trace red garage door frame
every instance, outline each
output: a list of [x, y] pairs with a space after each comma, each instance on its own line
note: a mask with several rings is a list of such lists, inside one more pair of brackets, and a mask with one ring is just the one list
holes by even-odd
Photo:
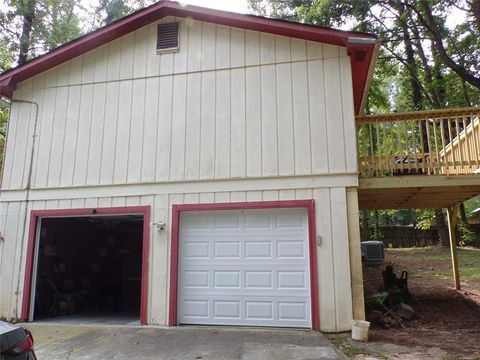
[[142, 263], [141, 297], [140, 316], [140, 323], [143, 325], [147, 324], [148, 288], [148, 274], [150, 231], [150, 223], [151, 211], [150, 206], [129, 206], [127, 207], [93, 208], [74, 209], [34, 210], [30, 211], [30, 218], [27, 249], [22, 305], [21, 317], [23, 321], [29, 321], [30, 306], [32, 287], [32, 281], [35, 251], [37, 238], [37, 229], [40, 220], [45, 218], [60, 217], [76, 217], [98, 215], [143, 215]]
[[182, 212], [189, 211], [239, 210], [254, 209], [303, 208], [307, 210], [309, 237], [310, 269], [312, 316], [312, 330], [320, 330], [318, 286], [316, 239], [315, 204], [314, 199], [310, 200], [298, 200], [276, 201], [226, 203], [196, 204], [172, 205], [171, 248], [170, 285], [169, 308], [169, 318], [168, 322], [169, 326], [173, 326], [177, 325], [177, 308], [178, 286], [178, 269], [180, 216]]

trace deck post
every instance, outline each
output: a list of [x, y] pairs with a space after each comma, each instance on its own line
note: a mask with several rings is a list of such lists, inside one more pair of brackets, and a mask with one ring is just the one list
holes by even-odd
[[350, 266], [352, 294], [352, 301], [353, 319], [360, 320], [365, 320], [365, 307], [363, 281], [363, 273], [361, 257], [361, 242], [359, 218], [358, 198], [357, 189], [355, 188], [347, 188], [347, 214], [349, 243], [350, 259]]
[[449, 234], [451, 255], [452, 267], [453, 274], [455, 287], [456, 290], [460, 290], [461, 287], [460, 282], [458, 261], [457, 250], [456, 233], [455, 228], [456, 228], [459, 206], [458, 205], [447, 208], [448, 220]]

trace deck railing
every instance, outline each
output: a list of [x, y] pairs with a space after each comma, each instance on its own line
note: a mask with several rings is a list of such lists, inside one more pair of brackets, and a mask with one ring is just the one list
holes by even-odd
[[471, 174], [480, 172], [480, 108], [462, 108], [402, 113], [395, 113], [384, 115], [372, 115], [360, 116], [356, 117], [358, 146], [359, 167], [360, 177], [376, 177], [402, 175], [458, 175]]

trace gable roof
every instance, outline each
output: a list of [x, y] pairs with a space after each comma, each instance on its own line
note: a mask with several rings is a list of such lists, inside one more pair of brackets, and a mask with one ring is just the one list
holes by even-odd
[[11, 98], [18, 83], [116, 39], [149, 24], [157, 21], [167, 16], [188, 17], [201, 21], [250, 30], [274, 34], [318, 42], [342, 47], [346, 47], [351, 59], [355, 114], [361, 112], [368, 93], [368, 89], [380, 43], [374, 35], [359, 32], [338, 30], [288, 21], [235, 13], [188, 5], [184, 5], [171, 1], [161, 1], [108, 25], [98, 29], [61, 46], [22, 65], [11, 69], [0, 75], [0, 95]]

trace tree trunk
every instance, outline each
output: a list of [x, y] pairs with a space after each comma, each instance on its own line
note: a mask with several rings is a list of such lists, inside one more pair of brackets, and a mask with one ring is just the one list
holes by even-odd
[[23, 18], [22, 33], [20, 38], [19, 51], [18, 61], [18, 65], [21, 65], [27, 62], [30, 48], [31, 44], [31, 35], [33, 24], [35, 17], [35, 12], [36, 0], [24, 0], [22, 8], [23, 12]]
[[462, 82], [462, 91], [464, 98], [465, 102], [465, 106], [469, 107], [472, 106], [468, 92], [467, 88], [466, 83], [463, 79]]
[[369, 224], [368, 211], [366, 210], [362, 210], [362, 241], [369, 240]]
[[401, 21], [401, 25], [403, 36], [403, 40], [405, 48], [407, 66], [406, 67], [409, 75], [412, 93], [412, 98], [413, 110], [420, 110], [422, 107], [422, 90], [419, 84], [418, 68], [415, 59], [415, 55], [413, 47], [413, 43], [410, 34], [406, 17], [408, 17], [410, 14], [406, 12], [405, 7], [399, 2], [396, 6], [399, 13], [399, 18], [406, 20]]
[[462, 221], [464, 224], [468, 224], [468, 219], [466, 215], [466, 211], [465, 208], [464, 203], [461, 203], [459, 207], [460, 216]]
[[435, 209], [436, 223], [441, 247], [442, 246], [449, 247], [450, 243], [448, 227], [446, 223], [444, 214], [442, 209]]
[[379, 214], [378, 210], [374, 210], [375, 229], [375, 240], [379, 241], [381, 239], [379, 227]]

